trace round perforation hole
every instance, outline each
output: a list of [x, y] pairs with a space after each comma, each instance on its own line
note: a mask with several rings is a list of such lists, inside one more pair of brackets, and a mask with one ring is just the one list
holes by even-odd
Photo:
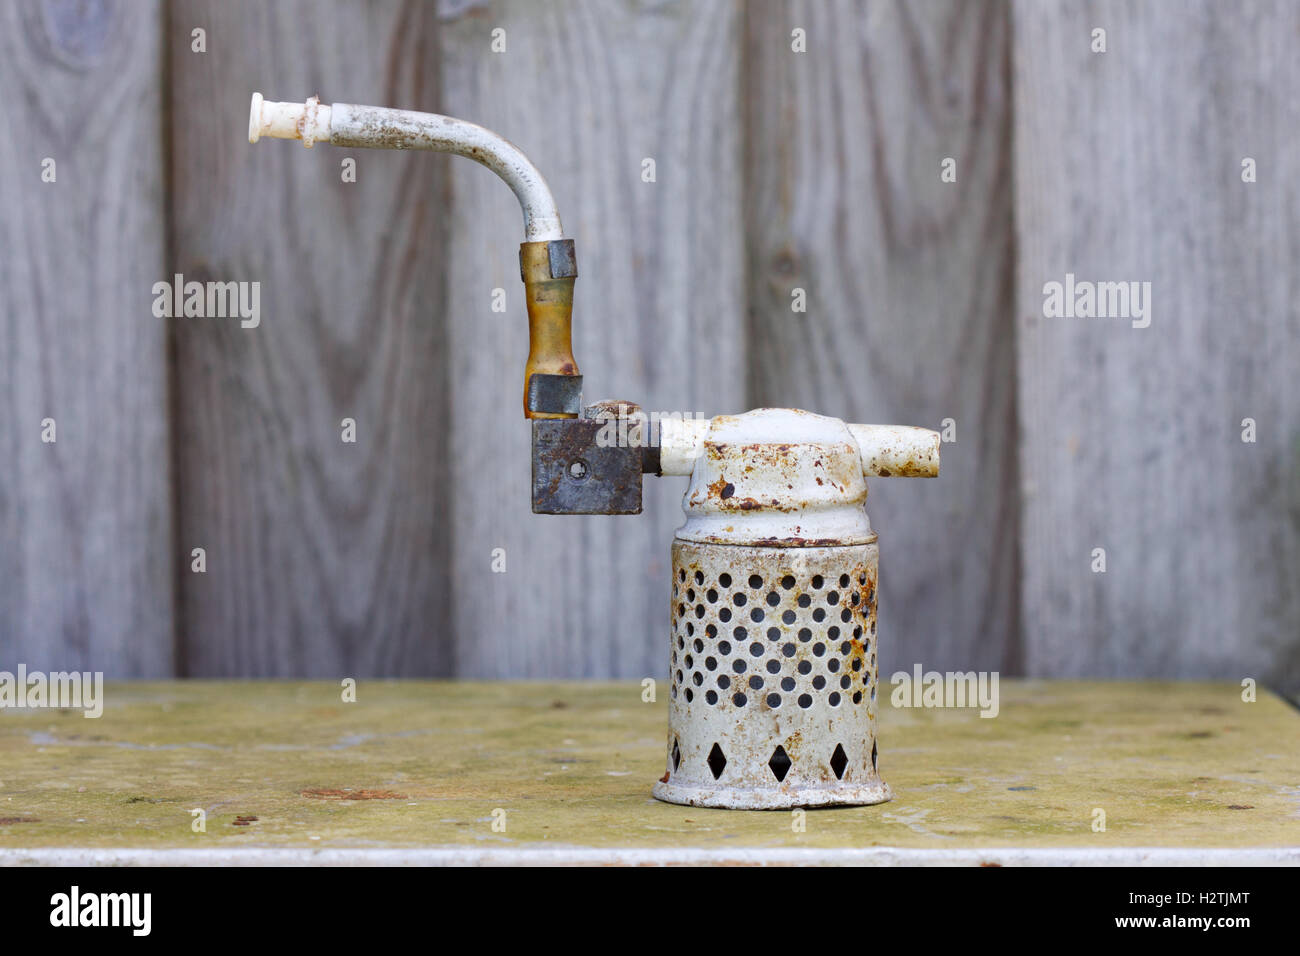
[[763, 565], [760, 572], [751, 568], [738, 575], [702, 558], [673, 574], [673, 668], [673, 695], [725, 708], [747, 706], [751, 702], [769, 709], [810, 710], [814, 704], [836, 708], [874, 698], [874, 582], [866, 571], [856, 567], [847, 573], [837, 569], [809, 575]]

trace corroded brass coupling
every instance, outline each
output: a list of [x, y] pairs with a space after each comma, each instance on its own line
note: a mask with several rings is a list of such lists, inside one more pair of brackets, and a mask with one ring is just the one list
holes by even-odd
[[572, 352], [571, 327], [574, 285], [577, 271], [573, 239], [524, 242], [520, 248], [521, 277], [525, 286], [530, 338], [530, 351], [525, 370], [524, 409], [526, 418], [539, 419], [576, 418], [580, 414], [582, 379]]

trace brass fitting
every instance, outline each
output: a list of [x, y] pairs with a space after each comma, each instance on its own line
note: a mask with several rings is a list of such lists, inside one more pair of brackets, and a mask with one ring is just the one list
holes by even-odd
[[[524, 411], [526, 418], [535, 419], [577, 418], [580, 407], [576, 401], [581, 388], [581, 377], [572, 352], [571, 329], [574, 284], [577, 274], [573, 239], [524, 242], [520, 248], [521, 277], [525, 286], [530, 338], [530, 351], [525, 370]], [[554, 403], [539, 408], [536, 397], [530, 404], [530, 381], [534, 375], [549, 377], [544, 380], [551, 385], [570, 386], [575, 394], [563, 404], [571, 410], [559, 411]], [[538, 383], [533, 383], [533, 396], [539, 394]], [[570, 384], [552, 376], [575, 379]]]

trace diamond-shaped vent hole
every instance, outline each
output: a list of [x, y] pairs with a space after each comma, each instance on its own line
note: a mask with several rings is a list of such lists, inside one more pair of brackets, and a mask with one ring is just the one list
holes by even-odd
[[672, 753], [672, 762], [674, 771], [678, 770], [680, 766], [681, 755], [678, 742], [675, 738]]
[[791, 759], [782, 746], [778, 745], [768, 763], [770, 768], [779, 783], [783, 781], [789, 770], [792, 765]]
[[715, 742], [708, 756], [707, 761], [714, 778], [718, 779], [724, 771], [727, 761], [725, 756], [718, 744]]
[[844, 771], [848, 762], [847, 756], [841, 744], [837, 744], [834, 752], [831, 758], [830, 764], [838, 779], [842, 779]]
[[877, 747], [875, 742], [873, 742], [872, 750], [871, 755], [871, 760], [873, 771], [877, 769]]

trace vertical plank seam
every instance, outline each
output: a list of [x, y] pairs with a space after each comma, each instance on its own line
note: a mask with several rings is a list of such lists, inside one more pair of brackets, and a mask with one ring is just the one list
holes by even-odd
[[[184, 609], [182, 583], [183, 564], [177, 559], [181, 552], [182, 536], [180, 499], [181, 491], [181, 457], [179, 447], [177, 401], [177, 348], [175, 323], [165, 319], [165, 382], [164, 409], [170, 477], [167, 506], [171, 514], [170, 531], [172, 552], [170, 558], [173, 613], [171, 627], [173, 677], [189, 677], [184, 635]], [[161, 70], [160, 110], [163, 198], [162, 228], [163, 232], [163, 276], [174, 275], [177, 264], [174, 183], [173, 70], [175, 66], [171, 48], [174, 8], [170, 3], [161, 6]]]

